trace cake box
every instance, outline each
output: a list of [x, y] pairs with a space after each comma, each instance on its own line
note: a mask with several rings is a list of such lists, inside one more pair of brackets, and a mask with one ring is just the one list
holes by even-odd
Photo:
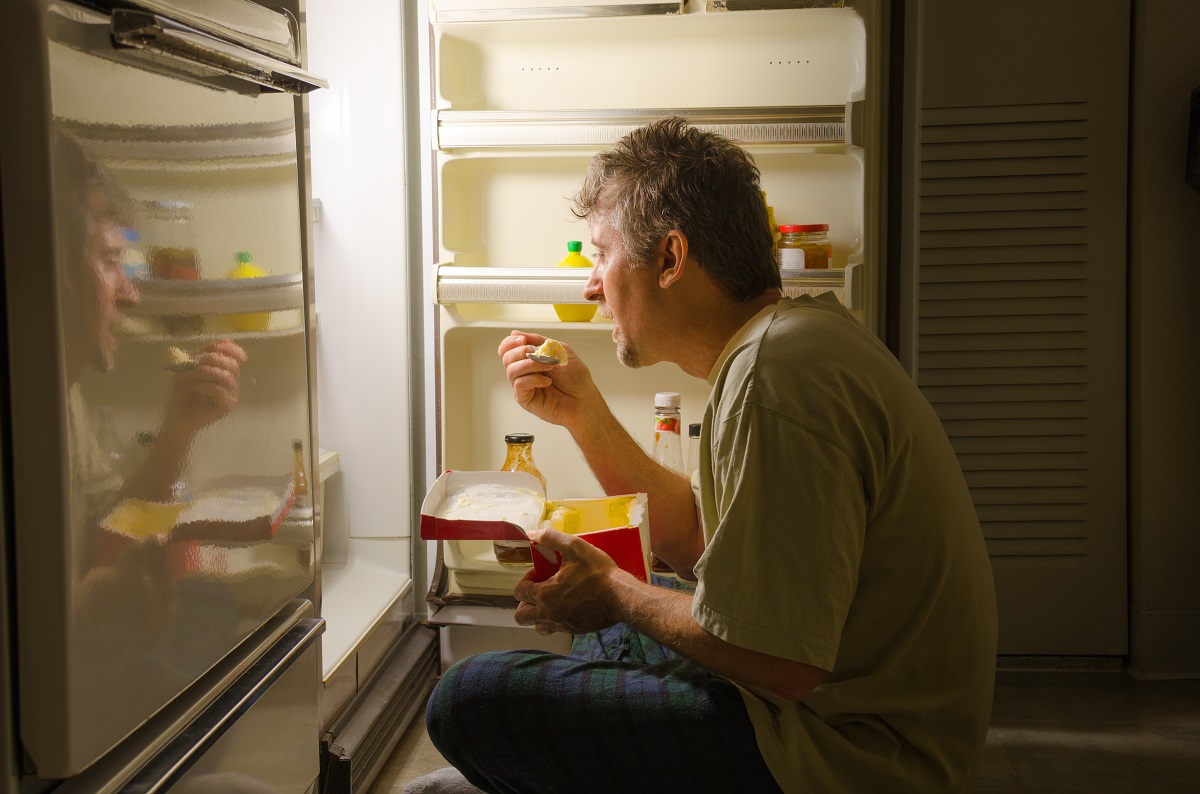
[[[420, 535], [423, 540], [525, 540], [530, 530], [551, 528], [581, 537], [590, 544], [604, 551], [623, 569], [642, 581], [649, 582], [650, 562], [647, 498], [644, 493], [581, 499], [546, 500], [541, 484], [534, 476], [524, 472], [449, 470], [440, 475], [430, 488], [421, 506]], [[533, 543], [533, 579], [541, 582], [555, 575], [561, 564], [560, 554]]]

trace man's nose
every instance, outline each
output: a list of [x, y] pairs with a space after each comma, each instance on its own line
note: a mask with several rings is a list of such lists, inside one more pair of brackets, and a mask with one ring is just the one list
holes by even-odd
[[586, 300], [593, 301], [599, 301], [603, 299], [603, 285], [600, 267], [593, 267], [588, 280], [585, 285], [583, 292], [583, 296]]
[[134, 306], [140, 302], [140, 294], [133, 280], [121, 269], [119, 273], [116, 292], [116, 296], [119, 303], [123, 305]]

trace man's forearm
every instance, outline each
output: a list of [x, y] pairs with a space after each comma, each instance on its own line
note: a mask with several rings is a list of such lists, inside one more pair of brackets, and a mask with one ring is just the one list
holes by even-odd
[[678, 570], [690, 572], [703, 550], [703, 537], [689, 480], [656, 463], [633, 438], [605, 405], [600, 413], [568, 429], [605, 494], [616, 495], [643, 492], [648, 495], [650, 532], [655, 553]]
[[692, 595], [642, 583], [619, 571], [609, 578], [610, 611], [620, 621], [666, 645], [676, 652], [713, 672], [742, 684], [766, 689], [785, 699], [799, 701], [812, 692], [824, 677], [824, 671], [810, 665], [772, 656], [731, 644], [706, 631], [692, 616]]

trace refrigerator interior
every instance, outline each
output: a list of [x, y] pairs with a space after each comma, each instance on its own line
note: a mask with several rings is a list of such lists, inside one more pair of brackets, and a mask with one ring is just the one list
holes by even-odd
[[[431, 64], [433, 93], [426, 137], [429, 142], [434, 267], [429, 276], [429, 303], [434, 305], [437, 457], [433, 471], [498, 469], [504, 459], [506, 432], [533, 432], [535, 462], [546, 477], [549, 498], [598, 497], [602, 492], [566, 431], [537, 420], [515, 404], [495, 350], [513, 328], [560, 338], [584, 359], [619, 420], [648, 451], [653, 439], [653, 396], [658, 390], [681, 393], [683, 425], [702, 420], [709, 386], [665, 362], [633, 372], [616, 362], [611, 321], [559, 322], [551, 303], [578, 302], [586, 274], [564, 274], [554, 268], [570, 240], [582, 240], [584, 256], [592, 253], [587, 226], [568, 210], [591, 156], [639, 124], [671, 111], [743, 142], [762, 171], [762, 185], [779, 224], [829, 223], [835, 269], [784, 282], [786, 295], [834, 290], [869, 328], [878, 329], [882, 208], [876, 206], [882, 178], [883, 104], [878, 75], [885, 10], [870, 1], [854, 7], [731, 12], [693, 3], [678, 13], [609, 17], [604, 3], [566, 11], [488, 12], [484, 2], [433, 3]], [[488, 541], [443, 541], [448, 593], [506, 596], [523, 571], [496, 564]], [[434, 620], [458, 623], [457, 613], [472, 607], [446, 606]], [[578, 13], [574, 18], [538, 19], [552, 13]]]

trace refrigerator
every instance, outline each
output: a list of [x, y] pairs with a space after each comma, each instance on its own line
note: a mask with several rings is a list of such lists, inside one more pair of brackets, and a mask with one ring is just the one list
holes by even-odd
[[[579, 302], [588, 270], [554, 268], [572, 239], [591, 247], [587, 225], [571, 216], [568, 206], [592, 155], [643, 123], [673, 113], [742, 143], [760, 168], [765, 199], [778, 225], [827, 224], [833, 254], [828, 266], [790, 274], [784, 281], [785, 296], [834, 292], [867, 327], [877, 328], [884, 239], [879, 201], [883, 193], [884, 90], [881, 65], [887, 9], [872, 3], [745, 4], [724, 3], [594, 4], [576, 11], [533, 2], [511, 12], [520, 22], [496, 23], [493, 4], [452, 0], [431, 5], [428, 199], [434, 206], [427, 299], [435, 358], [431, 392], [434, 396], [435, 471], [495, 469], [503, 459], [505, 433], [533, 432], [535, 462], [546, 477], [549, 500], [604, 496], [566, 430], [534, 419], [517, 406], [494, 351], [511, 328], [563, 340], [586, 362], [618, 419], [649, 452], [654, 436], [654, 394], [679, 392], [683, 427], [702, 421], [709, 385], [666, 363], [629, 371], [616, 362], [609, 321], [561, 322], [552, 305]], [[428, 595], [444, 665], [491, 646], [569, 648], [565, 634], [544, 638], [527, 628], [512, 628], [512, 587], [525, 570], [498, 564], [488, 541], [445, 540], [434, 547]]]
[[1, 62], [0, 203], [3, 215], [4, 371], [2, 435], [3, 553], [3, 791], [310, 791], [319, 775], [318, 648], [324, 625], [314, 604], [316, 568], [309, 356], [308, 202], [302, 96], [326, 83], [304, 68], [303, 33], [294, 14], [236, 0], [200, 4], [154, 0], [115, 3], [15, 0], [0, 7]]
[[322, 446], [339, 451], [341, 469], [327, 484], [323, 561], [347, 569], [389, 566], [386, 544], [411, 546], [413, 557], [390, 568], [410, 577], [414, 609], [436, 630], [441, 668], [472, 652], [501, 647], [567, 648], [568, 637], [542, 637], [513, 623], [512, 587], [526, 570], [499, 565], [488, 541], [422, 542], [417, 536], [420, 503], [441, 472], [498, 470], [505, 458], [505, 434], [529, 431], [550, 500], [604, 495], [564, 430], [539, 422], [515, 405], [495, 350], [513, 328], [557, 337], [583, 357], [623, 425], [650, 449], [656, 391], [681, 393], [683, 424], [701, 421], [709, 388], [668, 363], [627, 371], [615, 359], [610, 321], [561, 322], [552, 305], [580, 303], [588, 269], [555, 268], [574, 239], [590, 254], [589, 229], [569, 213], [569, 197], [577, 190], [590, 158], [636, 126], [672, 112], [744, 143], [762, 170], [762, 186], [778, 224], [829, 224], [833, 266], [805, 271], [785, 280], [786, 295], [835, 293], [861, 322], [882, 336], [885, 234], [888, 4], [875, 2], [595, 2], [580, 6], [533, 1], [432, 0], [391, 9], [372, 3], [307, 3], [312, 68], [331, 79], [331, 89], [311, 98], [313, 193], [322, 210], [314, 229], [320, 439]]

